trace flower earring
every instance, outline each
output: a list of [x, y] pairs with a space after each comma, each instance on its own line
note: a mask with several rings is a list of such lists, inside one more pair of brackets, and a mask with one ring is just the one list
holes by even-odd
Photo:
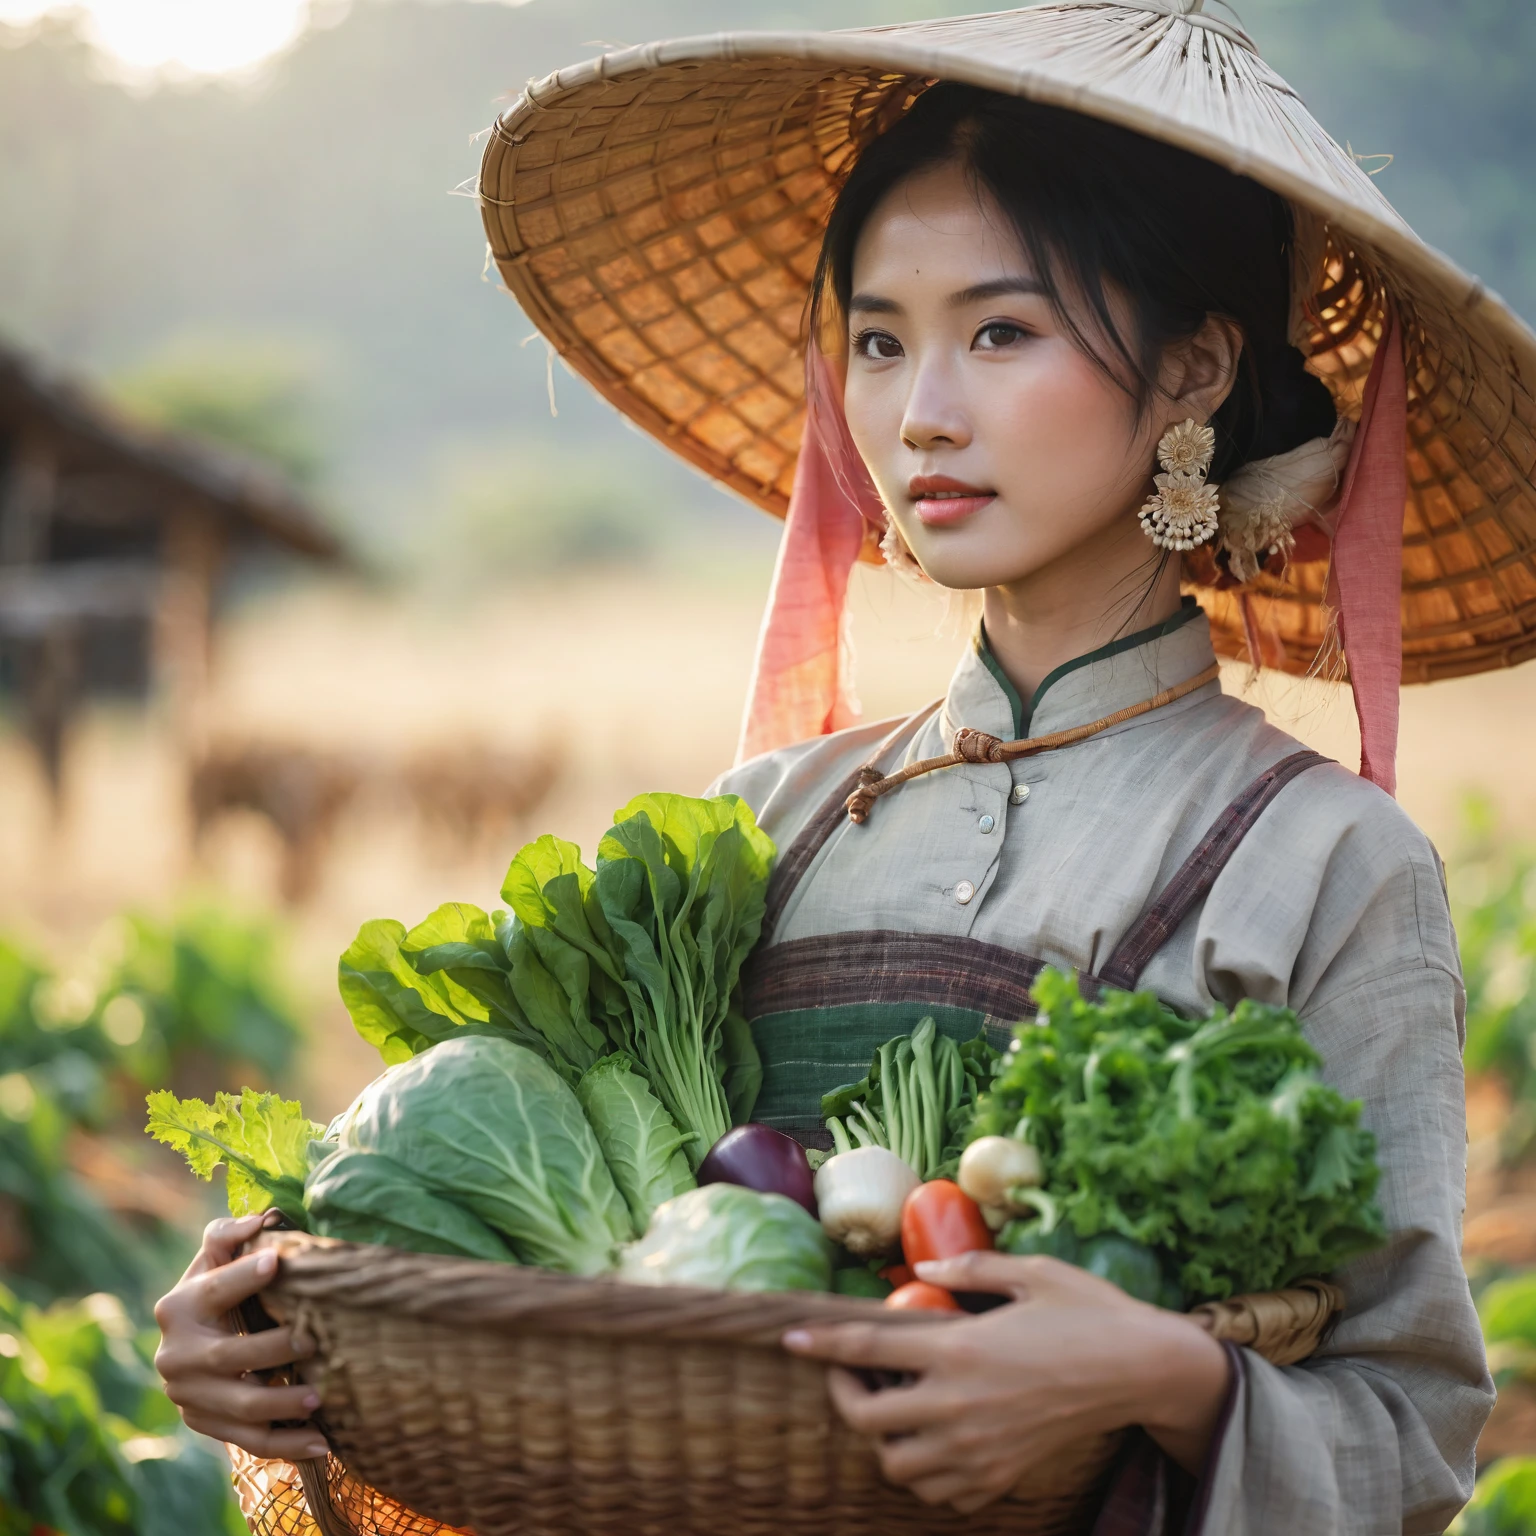
[[1218, 532], [1219, 490], [1205, 481], [1216, 450], [1214, 429], [1190, 419], [1169, 428], [1158, 444], [1158, 460], [1165, 472], [1154, 476], [1157, 492], [1145, 502], [1138, 517], [1144, 531], [1159, 549], [1185, 551], [1208, 542]]

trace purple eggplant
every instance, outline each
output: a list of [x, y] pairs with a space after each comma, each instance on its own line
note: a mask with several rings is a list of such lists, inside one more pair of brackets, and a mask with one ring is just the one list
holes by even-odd
[[698, 1184], [729, 1183], [764, 1193], [782, 1194], [795, 1201], [815, 1217], [817, 1213], [813, 1176], [803, 1147], [790, 1137], [763, 1124], [749, 1123], [731, 1129], [715, 1143], [697, 1170]]

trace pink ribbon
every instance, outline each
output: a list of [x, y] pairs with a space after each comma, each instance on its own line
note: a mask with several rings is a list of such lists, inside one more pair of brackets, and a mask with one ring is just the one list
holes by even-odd
[[1365, 388], [1360, 422], [1344, 477], [1334, 529], [1330, 587], [1335, 593], [1342, 641], [1361, 734], [1361, 775], [1395, 796], [1402, 655], [1401, 587], [1404, 508], [1407, 495], [1407, 400], [1405, 368], [1397, 318], [1391, 305]]
[[847, 587], [869, 527], [884, 528], [884, 509], [848, 432], [840, 401], [840, 386], [824, 356], [813, 346], [807, 354], [806, 418], [790, 503], [762, 628], [737, 752], [737, 763], [778, 747], [840, 729], [859, 719], [859, 706], [852, 692], [851, 653], [845, 632]]

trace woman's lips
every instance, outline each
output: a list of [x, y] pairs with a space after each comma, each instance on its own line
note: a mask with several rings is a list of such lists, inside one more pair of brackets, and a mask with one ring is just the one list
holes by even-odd
[[940, 476], [916, 477], [908, 484], [918, 517], [926, 526], [942, 526], [957, 523], [971, 516], [995, 499], [997, 493]]
[[914, 505], [920, 521], [929, 526], [939, 526], [952, 524], [961, 521], [975, 513], [995, 499], [995, 493], [980, 493], [975, 495], [919, 498]]

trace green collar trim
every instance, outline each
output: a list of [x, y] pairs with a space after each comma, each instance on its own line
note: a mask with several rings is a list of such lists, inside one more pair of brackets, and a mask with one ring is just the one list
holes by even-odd
[[1075, 670], [1126, 652], [1171, 634], [1201, 613], [1200, 605], [1192, 596], [1184, 596], [1179, 610], [1160, 623], [1115, 640], [1062, 664], [1051, 671], [1038, 686], [1026, 707], [1018, 690], [1002, 669], [987, 640], [984, 623], [978, 627], [974, 643], [978, 657], [1005, 694], [1014, 718], [1015, 739], [1027, 739], [1031, 721], [1048, 689]]

